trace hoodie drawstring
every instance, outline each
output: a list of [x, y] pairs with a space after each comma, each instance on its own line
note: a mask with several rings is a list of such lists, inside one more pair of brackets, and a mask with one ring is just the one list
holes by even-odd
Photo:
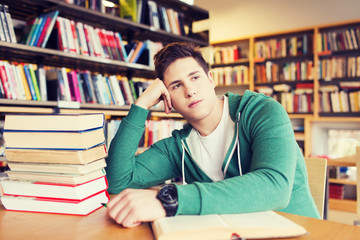
[[182, 139], [181, 138], [182, 148], [182, 184], [185, 185], [187, 184], [185, 180], [185, 171], [184, 166], [185, 150], [185, 145]]

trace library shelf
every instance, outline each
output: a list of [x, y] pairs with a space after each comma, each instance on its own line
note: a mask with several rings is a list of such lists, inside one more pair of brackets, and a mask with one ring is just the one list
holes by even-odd
[[[329, 198], [329, 208], [335, 210], [351, 212], [356, 212], [357, 210], [357, 202], [356, 200], [346, 199], [337, 199]], [[356, 162], [355, 155], [351, 155], [353, 156], [349, 156], [333, 159], [329, 159], [327, 160], [327, 164], [328, 166], [345, 167], [352, 167], [356, 166]], [[329, 178], [329, 183], [348, 185], [356, 186], [358, 181], [354, 180], [350, 180], [345, 178], [341, 178], [340, 179], [336, 178]]]
[[[193, 32], [192, 23], [201, 20], [205, 20], [209, 18], [209, 14], [207, 10], [175, 0], [168, 1], [160, 0], [155, 1], [162, 6], [173, 9], [181, 14], [184, 20], [184, 25], [188, 27], [187, 35], [181, 35], [154, 28], [146, 24], [134, 22], [120, 17], [68, 3], [66, 1], [54, 0], [44, 0], [40, 1], [32, 0], [19, 0], [17, 1], [5, 0], [1, 3], [8, 5], [12, 19], [20, 21], [26, 22], [42, 13], [57, 10], [59, 11], [59, 16], [63, 17], [99, 28], [121, 33], [124, 41], [129, 42], [133, 40], [140, 41], [148, 39], [152, 41], [158, 41], [165, 44], [177, 41], [186, 42], [192, 42], [200, 46], [205, 46], [209, 45], [207, 31], [198, 33]], [[6, 42], [0, 41], [0, 60], [23, 63], [29, 63], [54, 67], [62, 67], [70, 69], [83, 70], [90, 70], [94, 73], [109, 74], [120, 74], [129, 78], [136, 77], [153, 79], [155, 75], [154, 67], [137, 63], [131, 63], [123, 61], [64, 52], [56, 49], [35, 47], [23, 44]], [[22, 112], [45, 113], [84, 112], [94, 112], [99, 111], [112, 116], [125, 116], [130, 106], [116, 106], [87, 103], [69, 103], [58, 101], [26, 101], [7, 99], [0, 99], [0, 106], [3, 113]], [[175, 113], [162, 115], [161, 111], [156, 110], [153, 116], [172, 117], [179, 118], [179, 115]]]

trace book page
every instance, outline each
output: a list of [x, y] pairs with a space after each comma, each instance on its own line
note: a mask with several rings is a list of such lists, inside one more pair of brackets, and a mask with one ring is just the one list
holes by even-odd
[[222, 219], [219, 215], [215, 215], [180, 215], [173, 217], [168, 217], [159, 219], [152, 223], [152, 227], [155, 235], [158, 240], [163, 240], [190, 239], [202, 239], [206, 240], [213, 239], [230, 239], [231, 235], [231, 230], [229, 230], [227, 225]]
[[307, 232], [303, 227], [280, 215], [272, 211], [266, 211], [264, 212], [249, 213], [239, 214], [225, 214], [221, 216], [233, 230], [237, 232], [241, 237], [248, 238], [264, 238], [285, 237], [298, 236], [306, 234]]

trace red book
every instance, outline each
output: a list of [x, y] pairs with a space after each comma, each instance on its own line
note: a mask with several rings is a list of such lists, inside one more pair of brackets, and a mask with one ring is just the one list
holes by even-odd
[[12, 97], [11, 90], [10, 92], [10, 87], [6, 73], [5, 67], [3, 63], [4, 62], [0, 62], [0, 76], [1, 80], [4, 90], [5, 95], [7, 99], [11, 99]]
[[47, 32], [47, 30], [52, 20], [51, 17], [47, 17], [47, 18], [42, 31], [41, 32], [39, 39], [36, 46], [39, 47], [41, 46]]
[[21, 197], [4, 195], [0, 198], [6, 210], [13, 211], [31, 212], [50, 213], [56, 214], [79, 215], [87, 215], [93, 212], [102, 207], [102, 203], [107, 203], [109, 199], [109, 196], [106, 190], [82, 200], [63, 199], [47, 198], [43, 198]]
[[67, 184], [48, 182], [33, 181], [11, 180], [12, 179], [3, 180], [1, 183], [3, 189], [4, 195], [12, 196], [27, 197], [34, 197], [54, 199], [66, 199], [77, 200], [81, 201], [101, 192], [108, 188], [108, 184], [105, 176], [79, 184]]

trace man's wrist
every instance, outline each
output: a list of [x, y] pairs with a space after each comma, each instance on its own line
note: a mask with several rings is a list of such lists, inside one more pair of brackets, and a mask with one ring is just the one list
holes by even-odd
[[160, 201], [163, 206], [165, 210], [166, 214], [167, 217], [171, 216], [175, 216], [176, 213], [178, 208], [178, 198], [177, 189], [175, 185], [173, 184], [166, 184], [158, 191], [157, 198]]

